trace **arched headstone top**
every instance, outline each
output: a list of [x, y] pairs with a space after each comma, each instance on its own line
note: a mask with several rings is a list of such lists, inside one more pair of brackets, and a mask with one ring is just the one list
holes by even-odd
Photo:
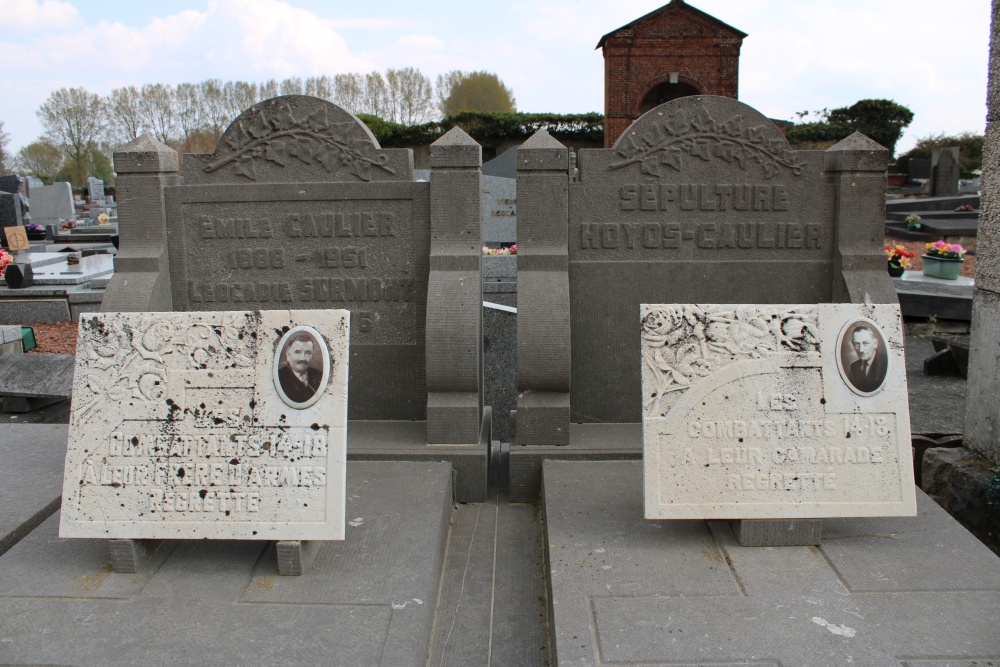
[[369, 128], [350, 112], [326, 100], [308, 96], [290, 95], [269, 99], [249, 107], [232, 122], [222, 135], [213, 154], [185, 157], [196, 164], [194, 169], [186, 166], [185, 172], [187, 183], [252, 182], [284, 183], [301, 182], [411, 180], [412, 160], [407, 149], [383, 150]]
[[805, 165], [800, 161], [780, 130], [773, 122], [751, 107], [731, 98], [716, 96], [688, 96], [662, 104], [643, 115], [624, 132], [612, 148], [614, 155], [607, 170], [618, 170], [637, 164], [641, 174], [653, 177], [672, 172], [683, 172], [689, 165], [719, 161], [742, 170], [759, 169], [764, 178], [769, 179], [781, 173], [800, 175]]

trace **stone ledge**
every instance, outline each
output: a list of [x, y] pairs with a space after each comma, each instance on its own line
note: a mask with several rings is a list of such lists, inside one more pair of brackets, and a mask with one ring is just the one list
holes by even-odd
[[922, 489], [951, 515], [995, 552], [1000, 554], [1000, 505], [992, 505], [988, 502], [987, 491], [994, 476], [995, 464], [987, 459], [964, 447], [952, 448], [930, 448], [924, 454], [922, 465]]

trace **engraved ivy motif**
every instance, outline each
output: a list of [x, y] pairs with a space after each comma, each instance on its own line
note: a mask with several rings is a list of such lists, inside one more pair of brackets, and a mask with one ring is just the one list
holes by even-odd
[[628, 134], [616, 153], [621, 159], [607, 168], [614, 171], [638, 162], [642, 174], [658, 177], [662, 175], [661, 165], [681, 172], [685, 154], [707, 162], [717, 158], [746, 170], [748, 162], [760, 163], [768, 180], [778, 174], [782, 167], [790, 169], [796, 176], [802, 173], [805, 164], [796, 160], [790, 146], [782, 139], [766, 140], [767, 128], [763, 126], [749, 127], [739, 114], [723, 122], [717, 122], [703, 106], [693, 117], [682, 110], [674, 110], [664, 118], [655, 120], [647, 131], [637, 138], [635, 133]]
[[243, 315], [226, 315], [221, 321], [192, 323], [189, 327], [179, 327], [168, 321], [142, 317], [137, 321], [129, 322], [113, 318], [104, 319], [97, 317], [84, 318], [81, 323], [78, 353], [87, 361], [80, 385], [74, 389], [74, 419], [83, 424], [103, 404], [134, 400], [144, 403], [162, 400], [166, 395], [167, 367], [220, 370], [239, 367], [246, 368], [253, 366], [255, 344], [250, 320]]
[[362, 148], [372, 146], [367, 138], [350, 140], [346, 139], [357, 129], [355, 122], [335, 123], [329, 120], [327, 107], [323, 107], [305, 116], [297, 117], [293, 115], [290, 104], [286, 103], [268, 114], [262, 109], [257, 110], [250, 119], [241, 120], [225, 142], [234, 151], [205, 167], [204, 171], [211, 173], [235, 162], [235, 174], [257, 181], [256, 166], [261, 159], [286, 167], [295, 159], [309, 166], [323, 166], [329, 173], [342, 166], [362, 181], [370, 181], [372, 166], [391, 174], [396, 174], [387, 164], [388, 158], [384, 154], [374, 158], [365, 154]]
[[705, 306], [689, 304], [673, 306], [649, 306], [644, 312], [642, 323], [642, 360], [645, 416], [649, 418], [664, 416], [675, 396], [721, 368], [735, 362], [783, 353], [820, 353], [820, 344], [816, 306], [789, 307], [781, 309], [751, 306]]

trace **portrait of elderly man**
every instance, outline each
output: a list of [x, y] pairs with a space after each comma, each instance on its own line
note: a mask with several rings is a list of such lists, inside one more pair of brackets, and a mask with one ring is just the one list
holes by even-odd
[[307, 331], [299, 331], [292, 334], [285, 343], [280, 366], [278, 372], [278, 377], [281, 388], [288, 399], [295, 403], [306, 403], [315, 395], [320, 385], [323, 373], [322, 369], [313, 367], [313, 355], [318, 354], [316, 338]]
[[873, 392], [883, 384], [886, 376], [888, 365], [887, 351], [881, 342], [882, 338], [872, 325], [864, 324], [859, 324], [850, 335], [851, 346], [858, 359], [849, 365], [848, 380], [856, 389], [862, 392]]

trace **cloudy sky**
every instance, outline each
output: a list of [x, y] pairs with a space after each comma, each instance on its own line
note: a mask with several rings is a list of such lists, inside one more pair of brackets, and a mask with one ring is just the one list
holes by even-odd
[[[78, 85], [103, 95], [117, 86], [200, 81], [211, 78], [257, 81], [415, 66], [432, 78], [452, 69], [495, 71], [513, 91], [520, 111], [570, 113], [603, 111], [603, 58], [595, 46], [602, 35], [664, 4], [667, 0], [492, 0], [487, 2], [443, 0], [372, 0], [364, 3], [333, 0], [172, 0], [153, 3], [133, 0], [0, 0], [3, 29], [0, 39], [0, 114], [14, 151], [37, 138], [41, 131], [34, 112], [54, 89]], [[990, 0], [691, 0], [691, 4], [748, 34], [741, 53], [739, 98], [772, 118], [794, 120], [797, 111], [846, 106], [864, 97], [893, 99], [914, 111], [915, 119], [897, 148], [905, 152], [919, 136], [984, 130], [990, 9]]]

